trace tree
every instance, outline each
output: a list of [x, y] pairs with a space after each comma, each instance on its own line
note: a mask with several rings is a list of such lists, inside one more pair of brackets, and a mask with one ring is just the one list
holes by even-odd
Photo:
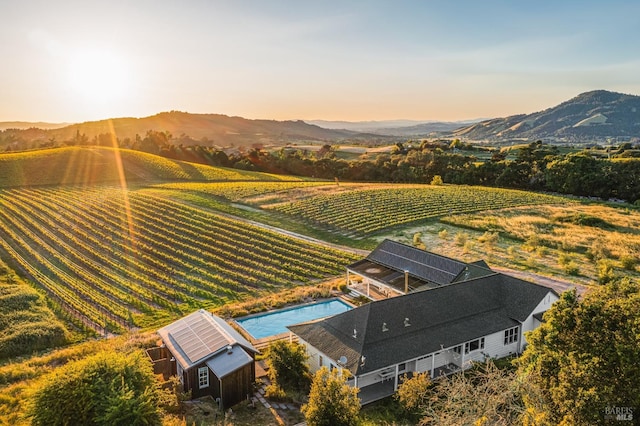
[[285, 390], [295, 390], [307, 392], [309, 389], [311, 378], [307, 362], [307, 357], [304, 346], [294, 342], [290, 343], [284, 340], [273, 342], [269, 347], [267, 353], [267, 363], [269, 366], [269, 380], [275, 385], [280, 387]]
[[525, 412], [522, 400], [523, 389], [528, 385], [518, 380], [513, 370], [500, 369], [490, 360], [483, 364], [477, 364], [470, 370], [445, 377], [432, 384], [427, 374], [421, 373], [405, 381], [400, 387], [396, 396], [402, 406], [411, 411], [419, 413], [422, 418], [419, 424], [444, 426], [471, 425], [511, 425], [532, 422], [531, 416]]
[[432, 383], [428, 374], [425, 372], [414, 375], [410, 378], [405, 377], [396, 394], [396, 398], [405, 409], [411, 412], [416, 412], [424, 408], [427, 404]]
[[625, 278], [591, 290], [581, 300], [575, 290], [564, 292], [560, 298], [545, 315], [543, 324], [527, 335], [528, 347], [518, 361], [521, 378], [540, 389], [539, 395], [525, 399], [530, 410], [540, 413], [547, 413], [552, 424], [577, 425], [603, 424], [605, 410], [615, 407], [640, 407], [640, 294], [640, 285]]
[[159, 406], [160, 392], [150, 362], [140, 353], [126, 355], [113, 352], [104, 352], [82, 360], [72, 362], [44, 377], [38, 386], [30, 408], [30, 414], [33, 425], [67, 425], [71, 423], [81, 425], [113, 425], [117, 424], [138, 425], [156, 425], [162, 423]]
[[325, 367], [322, 367], [315, 375], [311, 386], [311, 390], [308, 403], [302, 407], [302, 413], [304, 414], [307, 425], [312, 426], [353, 426], [357, 424], [358, 415], [360, 410], [360, 402], [357, 394], [359, 389], [349, 386], [346, 382], [346, 371], [336, 368], [330, 371]]

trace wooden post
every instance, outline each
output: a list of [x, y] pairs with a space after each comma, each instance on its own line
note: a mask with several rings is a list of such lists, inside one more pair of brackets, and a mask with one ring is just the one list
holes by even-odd
[[409, 286], [409, 272], [405, 270], [404, 272], [405, 278], [405, 294], [408, 294]]

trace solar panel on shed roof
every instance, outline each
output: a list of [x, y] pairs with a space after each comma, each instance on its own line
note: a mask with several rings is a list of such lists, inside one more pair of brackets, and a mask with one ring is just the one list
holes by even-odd
[[184, 318], [180, 328], [169, 331], [169, 335], [184, 352], [192, 364], [208, 355], [233, 342], [226, 333], [215, 322], [210, 320], [204, 316], [189, 316]]

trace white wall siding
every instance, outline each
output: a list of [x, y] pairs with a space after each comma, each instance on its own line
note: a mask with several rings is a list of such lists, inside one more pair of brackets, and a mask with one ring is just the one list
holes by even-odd
[[[517, 353], [518, 349], [518, 342], [511, 343], [505, 346], [504, 342], [505, 330], [500, 331], [485, 337], [485, 349], [479, 352], [484, 352], [489, 358], [502, 358]], [[473, 360], [480, 361], [484, 361], [484, 355], [481, 358]]]
[[[315, 373], [317, 371], [323, 366], [330, 368], [330, 365], [336, 365], [335, 361], [331, 359], [324, 354], [319, 351], [314, 347], [302, 339], [299, 338], [299, 343], [304, 345], [306, 353], [308, 357], [307, 361], [311, 373]], [[320, 365], [320, 359], [322, 359], [322, 365]]]
[[433, 355], [428, 355], [428, 356], [421, 358], [419, 358], [416, 362], [415, 371], [417, 372], [421, 372], [430, 371], [432, 367], [432, 363]]
[[536, 328], [539, 324], [537, 320], [533, 318], [533, 315], [536, 314], [547, 311], [551, 306], [554, 302], [558, 300], [558, 297], [550, 291], [540, 303], [536, 307], [528, 317], [523, 323], [521, 333], [522, 331], [522, 349], [526, 343], [526, 339], [523, 334]]

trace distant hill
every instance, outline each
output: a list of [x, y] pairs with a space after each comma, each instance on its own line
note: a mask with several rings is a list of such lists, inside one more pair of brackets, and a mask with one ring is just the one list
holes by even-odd
[[603, 90], [597, 90], [581, 94], [554, 107], [528, 115], [523, 114], [487, 120], [457, 130], [451, 135], [470, 140], [501, 141], [519, 139], [535, 140], [539, 139], [549, 142], [586, 142], [601, 141], [610, 138], [620, 138], [624, 140], [640, 136], [640, 96], [617, 93]]
[[332, 129], [340, 129], [382, 135], [401, 137], [424, 136], [432, 136], [441, 133], [449, 133], [463, 126], [478, 122], [479, 120], [470, 120], [450, 122], [432, 121], [402, 120], [364, 121], [353, 122], [341, 121], [310, 120], [305, 122], [325, 128]]
[[202, 143], [219, 147], [240, 146], [249, 146], [253, 144], [270, 144], [281, 145], [300, 142], [328, 142], [365, 139], [374, 136], [345, 130], [327, 129], [300, 121], [253, 120], [217, 114], [195, 114], [173, 111], [142, 118], [117, 118], [69, 125], [63, 128], [36, 131], [32, 129], [12, 133], [11, 137], [5, 136], [4, 146], [8, 145], [7, 141], [21, 140], [25, 142], [39, 141], [44, 142], [53, 140], [60, 142], [71, 140], [78, 132], [87, 136], [90, 141], [96, 135], [114, 132], [119, 139], [129, 138], [133, 141], [137, 135], [143, 138], [148, 130], [169, 131], [174, 138], [181, 138], [180, 143]]
[[122, 175], [129, 182], [173, 181], [177, 180], [216, 181], [246, 181], [259, 180], [263, 181], [298, 180], [293, 177], [215, 167], [178, 161], [138, 151], [97, 147], [65, 147], [23, 152], [0, 154], [0, 188], [40, 185], [57, 185], [61, 184], [78, 185], [90, 185], [121, 182]]
[[28, 129], [32, 128], [48, 130], [46, 129], [55, 129], [64, 127], [69, 125], [69, 123], [58, 123], [36, 122], [13, 121], [11, 122], [0, 122], [0, 131], [8, 129]]

